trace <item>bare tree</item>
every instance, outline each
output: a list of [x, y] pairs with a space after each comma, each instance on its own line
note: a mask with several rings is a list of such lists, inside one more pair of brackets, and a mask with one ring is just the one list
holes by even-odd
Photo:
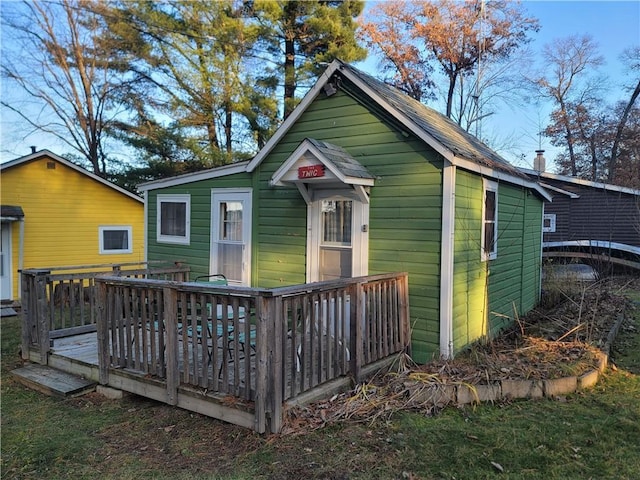
[[378, 50], [382, 57], [380, 65], [385, 76], [384, 80], [418, 101], [423, 101], [435, 98], [435, 83], [433, 79], [433, 67], [429, 60], [428, 53], [411, 40], [412, 34], [412, 23], [415, 11], [415, 6], [406, 1], [397, 0], [378, 3], [370, 10], [368, 18], [361, 22], [359, 34], [369, 49]]
[[578, 176], [578, 160], [576, 156], [575, 147], [577, 132], [575, 123], [572, 119], [576, 113], [577, 109], [586, 102], [597, 100], [600, 84], [594, 80], [593, 69], [603, 64], [603, 58], [599, 55], [597, 46], [589, 35], [575, 36], [557, 40], [543, 48], [543, 58], [545, 65], [543, 74], [538, 77], [535, 82], [542, 96], [554, 100], [556, 108], [552, 115], [553, 123], [547, 131], [547, 135], [562, 138], [566, 143], [569, 154], [568, 158], [570, 171], [573, 176]]
[[6, 44], [3, 50], [2, 76], [17, 86], [29, 97], [37, 102], [41, 109], [40, 115], [33, 116], [33, 112], [25, 109], [20, 101], [13, 98], [3, 98], [0, 105], [13, 111], [34, 128], [54, 136], [80, 153], [89, 163], [96, 174], [105, 176], [107, 159], [104, 147], [106, 126], [117, 113], [118, 103], [118, 91], [123, 83], [123, 74], [109, 67], [111, 53], [100, 47], [98, 40], [102, 26], [98, 18], [85, 8], [94, 0], [70, 0], [48, 1], [35, 0], [16, 4], [4, 4], [2, 11], [3, 28], [9, 29], [16, 47], [16, 51], [8, 51]]
[[437, 82], [434, 72], [438, 70], [444, 77], [446, 84], [445, 92], [446, 115], [462, 125], [465, 121], [467, 129], [484, 115], [478, 107], [481, 90], [489, 84], [483, 79], [479, 79], [478, 71], [493, 72], [489, 79], [492, 85], [508, 71], [493, 67], [506, 61], [518, 50], [529, 41], [528, 33], [539, 29], [537, 20], [525, 16], [519, 4], [500, 0], [485, 2], [481, 0], [462, 2], [451, 0], [409, 1], [394, 0], [378, 4], [371, 10], [370, 20], [362, 23], [362, 34], [370, 47], [376, 48], [382, 55], [383, 70], [394, 72], [393, 84], [418, 99], [425, 99], [432, 95]]
[[616, 164], [618, 157], [619, 146], [622, 140], [623, 132], [628, 120], [630, 114], [637, 99], [640, 94], [640, 47], [637, 46], [626, 50], [623, 54], [622, 58], [628, 65], [631, 72], [634, 73], [637, 80], [635, 86], [632, 90], [631, 96], [624, 109], [617, 127], [611, 151], [608, 168], [608, 181], [613, 182], [616, 177]]

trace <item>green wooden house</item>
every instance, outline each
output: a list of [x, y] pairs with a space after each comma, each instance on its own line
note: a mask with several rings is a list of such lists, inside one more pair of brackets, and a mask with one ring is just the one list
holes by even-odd
[[335, 60], [265, 146], [251, 161], [143, 184], [146, 206], [148, 260], [183, 260], [192, 268], [192, 276], [223, 273], [233, 285], [272, 287], [398, 271], [409, 272], [413, 359], [421, 363], [437, 355], [451, 357], [480, 337], [491, 336], [534, 307], [540, 294], [543, 200], [548, 198], [544, 190], [482, 143], [442, 115], [347, 64]]

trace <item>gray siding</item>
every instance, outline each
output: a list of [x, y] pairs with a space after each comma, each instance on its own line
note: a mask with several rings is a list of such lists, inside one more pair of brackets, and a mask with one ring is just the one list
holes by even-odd
[[616, 242], [640, 247], [640, 197], [627, 193], [580, 185], [544, 178], [544, 182], [579, 195], [580, 198], [573, 199], [563, 194], [553, 192], [553, 202], [545, 204], [545, 213], [556, 214], [556, 233], [544, 233], [544, 242], [551, 242], [581, 240], [595, 240]]

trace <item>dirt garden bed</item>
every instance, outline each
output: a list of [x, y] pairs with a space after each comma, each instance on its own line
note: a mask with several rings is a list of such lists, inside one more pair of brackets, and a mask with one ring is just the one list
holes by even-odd
[[[347, 420], [365, 422], [388, 416], [399, 410], [412, 410], [430, 414], [450, 404], [461, 403], [459, 398], [462, 393], [473, 400], [510, 401], [510, 395], [495, 394], [491, 387], [518, 383], [530, 386], [531, 396], [543, 396], [545, 386], [568, 377], [576, 379], [598, 370], [605, 345], [615, 324], [637, 306], [624, 295], [627, 290], [640, 291], [640, 278], [617, 277], [589, 284], [560, 288], [553, 286], [553, 291], [547, 291], [547, 299], [553, 298], [553, 305], [548, 301], [524, 317], [516, 318], [514, 326], [494, 340], [478, 343], [452, 360], [438, 360], [425, 365], [414, 365], [407, 356], [400, 356], [390, 371], [376, 376], [369, 383], [357, 385], [354, 390], [308, 406], [297, 406], [289, 409], [284, 433], [293, 433], [321, 427], [330, 423]], [[637, 327], [622, 323], [622, 330]]]

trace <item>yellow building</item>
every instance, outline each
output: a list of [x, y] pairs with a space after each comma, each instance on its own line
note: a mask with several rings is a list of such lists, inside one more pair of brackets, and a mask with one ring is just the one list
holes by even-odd
[[42, 150], [0, 165], [1, 241], [0, 266], [0, 288], [2, 301], [18, 300], [20, 296], [19, 269], [135, 262], [144, 261], [144, 210], [143, 199], [47, 150]]

